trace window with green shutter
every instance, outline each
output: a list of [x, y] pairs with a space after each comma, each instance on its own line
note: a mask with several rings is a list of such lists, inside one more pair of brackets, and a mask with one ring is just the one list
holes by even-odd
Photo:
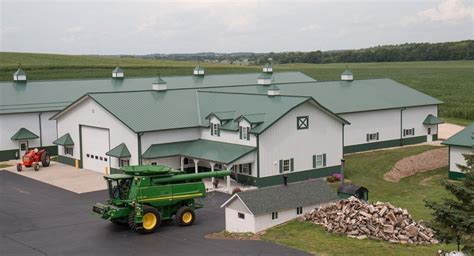
[[280, 160], [279, 163], [279, 172], [281, 173], [286, 172], [290, 172], [294, 171], [294, 159], [292, 158], [288, 159]]
[[313, 155], [313, 168], [318, 168], [327, 166], [326, 165], [326, 154], [320, 154], [318, 155]]

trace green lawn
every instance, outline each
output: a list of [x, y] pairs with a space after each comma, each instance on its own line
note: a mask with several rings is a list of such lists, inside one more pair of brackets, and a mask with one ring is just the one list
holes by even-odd
[[[416, 146], [398, 149], [377, 151], [346, 156], [346, 177], [356, 184], [367, 187], [369, 191], [369, 200], [389, 202], [398, 207], [406, 208], [416, 220], [431, 220], [430, 210], [424, 206], [424, 199], [438, 199], [449, 196], [439, 182], [447, 178], [447, 167], [404, 178], [398, 183], [386, 182], [382, 176], [401, 158], [423, 152], [435, 147], [430, 146]], [[371, 241], [366, 240], [362, 241], [327, 233], [320, 227], [306, 222], [293, 221], [287, 224], [271, 229], [264, 235], [263, 239], [279, 243], [313, 253], [328, 255], [383, 255], [434, 255], [437, 249], [444, 249], [455, 250], [455, 245], [414, 246], [392, 245], [387, 242]]]
[[3, 168], [11, 167], [13, 165], [5, 164], [1, 164], [0, 162], [0, 169]]
[[[353, 71], [355, 79], [378, 78], [390, 78], [446, 102], [440, 108], [440, 116], [454, 118], [449, 120], [464, 125], [474, 120], [474, 97], [470, 97], [472, 93], [472, 86], [474, 79], [474, 61], [458, 61], [430, 62], [425, 62], [358, 63], [316, 64], [295, 64], [275, 65], [275, 71], [300, 71], [318, 80], [340, 80], [340, 73], [347, 67]], [[10, 81], [13, 73], [20, 63], [27, 72], [30, 80], [91, 78], [110, 77], [112, 69], [117, 65], [124, 69], [127, 77], [134, 77], [155, 76], [159, 73], [164, 76], [179, 75], [189, 75], [196, 62], [186, 61], [155, 60], [134, 58], [103, 57], [75, 55], [66, 55], [0, 52], [0, 81]], [[261, 66], [245, 66], [225, 64], [214, 64], [202, 63], [206, 68], [206, 73], [211, 74], [245, 72], [261, 72]]]

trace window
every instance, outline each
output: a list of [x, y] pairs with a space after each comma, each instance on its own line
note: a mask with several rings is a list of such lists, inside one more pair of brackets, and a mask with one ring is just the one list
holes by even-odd
[[245, 214], [243, 213], [238, 212], [238, 218], [244, 220], [245, 220]]
[[318, 155], [313, 155], [313, 168], [318, 168], [327, 166], [326, 165], [326, 154], [320, 154]]
[[291, 159], [287, 159], [281, 160], [279, 162], [279, 169], [280, 173], [291, 171], [295, 170], [294, 169], [294, 162], [293, 158], [289, 158]]
[[220, 136], [220, 124], [218, 123], [211, 123], [211, 136]]
[[[234, 172], [248, 175], [252, 175], [251, 163], [245, 163], [247, 164], [243, 164], [235, 165], [232, 167], [232, 169]], [[217, 169], [220, 169], [216, 167], [214, 167]], [[217, 164], [216, 165], [217, 167]]]
[[403, 131], [403, 135], [406, 136], [411, 136], [415, 135], [415, 129], [413, 128], [409, 129], [404, 129]]
[[303, 212], [303, 207], [298, 207], [296, 208], [297, 214], [297, 215], [301, 215]]
[[379, 133], [377, 132], [375, 133], [368, 133], [366, 136], [366, 140], [369, 141], [379, 140]]
[[240, 139], [245, 140], [250, 140], [249, 129], [249, 127], [244, 127], [240, 126], [239, 129]]
[[300, 116], [302, 117], [297, 117], [297, 128], [298, 130], [303, 129], [308, 129], [309, 127], [309, 117], [307, 116]]
[[71, 155], [72, 157], [73, 153], [73, 147], [69, 146], [67, 146], [64, 148], [66, 156], [67, 155]]
[[108, 158], [106, 157], [104, 157], [104, 161], [107, 162], [108, 160]]
[[95, 159], [98, 160], [98, 156], [95, 156]]
[[218, 170], [222, 170], [223, 168], [222, 164], [215, 164], [214, 168]]
[[130, 164], [130, 160], [128, 159], [119, 159], [119, 167], [123, 167], [131, 165]]
[[151, 165], [156, 166], [157, 164], [157, 162], [151, 162]]
[[98, 158], [102, 161], [103, 159], [103, 157]]
[[277, 220], [278, 218], [278, 212], [272, 212], [272, 220]]
[[192, 163], [191, 159], [185, 158], [184, 157], [183, 164], [191, 164]]
[[89, 158], [91, 156], [88, 154], [86, 154], [86, 157]]

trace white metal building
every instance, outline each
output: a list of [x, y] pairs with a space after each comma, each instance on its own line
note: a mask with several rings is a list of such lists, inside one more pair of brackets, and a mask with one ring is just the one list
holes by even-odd
[[449, 179], [462, 179], [465, 175], [461, 171], [457, 165], [461, 165], [466, 166], [466, 161], [463, 155], [470, 155], [474, 154], [474, 123], [471, 124], [446, 140], [441, 144], [448, 145], [449, 149], [449, 164], [448, 162], [449, 170]]
[[229, 232], [243, 233], [247, 232], [256, 233], [286, 222], [293, 219], [300, 217], [316, 208], [333, 201], [338, 200], [337, 196], [323, 179], [313, 179], [304, 181], [267, 187], [256, 190], [251, 190], [234, 194], [230, 199], [223, 203], [221, 207], [225, 207], [225, 229]]

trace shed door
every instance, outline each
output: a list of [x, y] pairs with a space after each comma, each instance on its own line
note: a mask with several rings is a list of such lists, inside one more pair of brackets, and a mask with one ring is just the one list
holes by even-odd
[[104, 154], [110, 150], [109, 135], [109, 131], [108, 129], [92, 127], [82, 126], [82, 150], [83, 168], [99, 172], [104, 173], [105, 167], [109, 167], [109, 158]]

